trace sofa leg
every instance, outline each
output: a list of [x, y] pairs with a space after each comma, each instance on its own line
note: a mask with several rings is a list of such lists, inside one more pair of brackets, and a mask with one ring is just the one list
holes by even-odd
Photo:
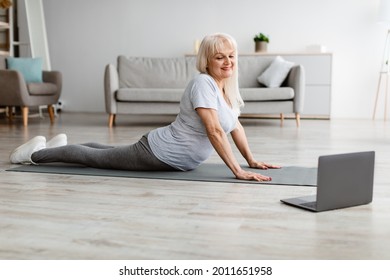
[[48, 111], [50, 119], [51, 124], [54, 124], [55, 118], [54, 110], [54, 106], [52, 105], [48, 105]]
[[297, 127], [300, 127], [300, 114], [298, 113], [294, 114], [296, 115], [296, 121]]
[[28, 120], [29, 108], [26, 106], [25, 106], [21, 108], [22, 110], [23, 125], [26, 127], [28, 124]]
[[280, 114], [281, 126], [283, 126], [284, 122], [284, 114], [282, 113]]
[[109, 118], [108, 125], [110, 128], [114, 125], [115, 125], [115, 123], [116, 115], [114, 114], [109, 114]]

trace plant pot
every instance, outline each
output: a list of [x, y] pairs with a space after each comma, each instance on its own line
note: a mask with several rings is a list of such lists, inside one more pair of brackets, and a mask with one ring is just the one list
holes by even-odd
[[264, 41], [256, 41], [255, 44], [255, 52], [266, 52], [267, 50], [268, 43]]

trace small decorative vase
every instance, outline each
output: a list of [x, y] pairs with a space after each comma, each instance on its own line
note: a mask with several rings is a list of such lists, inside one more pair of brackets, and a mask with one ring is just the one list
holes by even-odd
[[266, 52], [267, 50], [268, 43], [264, 41], [256, 41], [255, 44], [255, 52]]

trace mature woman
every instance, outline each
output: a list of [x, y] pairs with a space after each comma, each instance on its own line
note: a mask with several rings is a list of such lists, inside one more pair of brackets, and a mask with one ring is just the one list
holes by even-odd
[[155, 170], [192, 170], [209, 158], [214, 149], [238, 179], [264, 181], [270, 181], [270, 177], [242, 169], [236, 160], [226, 134], [230, 133], [235, 144], [251, 168], [266, 169], [280, 167], [255, 160], [250, 150], [244, 130], [238, 119], [240, 108], [244, 104], [238, 89], [237, 49], [235, 40], [231, 36], [224, 34], [213, 34], [205, 37], [200, 46], [197, 58], [197, 68], [200, 74], [191, 81], [186, 88], [180, 103], [180, 111], [175, 121], [169, 125], [151, 131], [145, 135], [136, 143], [131, 145], [116, 147], [93, 143], [89, 143], [78, 145], [67, 145], [66, 135], [61, 134], [47, 142], [44, 136], [38, 136], [14, 150], [10, 157], [12, 163], [28, 163], [37, 164], [54, 162], [77, 163], [96, 168], [101, 168], [150, 171]]

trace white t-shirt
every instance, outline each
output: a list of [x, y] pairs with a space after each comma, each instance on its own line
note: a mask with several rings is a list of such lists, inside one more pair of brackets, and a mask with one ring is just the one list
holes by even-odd
[[167, 126], [152, 130], [148, 135], [148, 142], [155, 156], [160, 160], [176, 169], [185, 171], [194, 169], [206, 160], [207, 160], [214, 150], [207, 136], [206, 130], [201, 119], [195, 109], [198, 108], [209, 108], [218, 111], [218, 115], [220, 123], [225, 133], [229, 133], [236, 127], [238, 116], [236, 112], [228, 106], [221, 93], [214, 79], [210, 76], [206, 74], [200, 74], [190, 82], [185, 90], [180, 103], [180, 111], [174, 122]]

